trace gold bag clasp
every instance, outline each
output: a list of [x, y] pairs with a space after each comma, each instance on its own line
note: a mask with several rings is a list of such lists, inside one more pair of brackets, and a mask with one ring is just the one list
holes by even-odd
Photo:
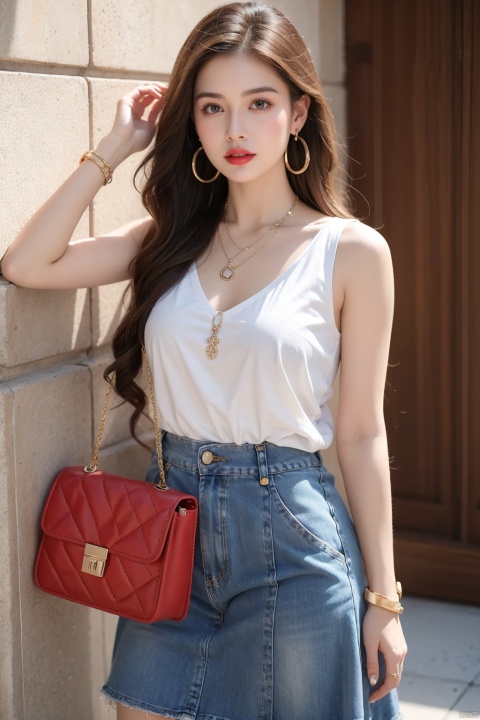
[[82, 571], [89, 574], [99, 577], [103, 577], [108, 553], [108, 549], [103, 547], [87, 543], [86, 542], [82, 566]]

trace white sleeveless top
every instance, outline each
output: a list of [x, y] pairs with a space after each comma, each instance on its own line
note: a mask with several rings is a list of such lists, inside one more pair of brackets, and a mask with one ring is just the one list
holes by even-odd
[[334, 261], [340, 235], [351, 219], [333, 218], [325, 223], [307, 247], [284, 272], [266, 287], [229, 310], [223, 312], [223, 323], [218, 333], [218, 356], [212, 360], [206, 355], [207, 339], [211, 334], [212, 319], [216, 313], [203, 291], [194, 261], [184, 278], [156, 303], [147, 320], [145, 331], [145, 346], [152, 372], [160, 428], [191, 439], [239, 444], [269, 442], [313, 452], [328, 447], [333, 440], [333, 419], [327, 403], [333, 394], [332, 387], [339, 365], [340, 335], [335, 325], [332, 286]]

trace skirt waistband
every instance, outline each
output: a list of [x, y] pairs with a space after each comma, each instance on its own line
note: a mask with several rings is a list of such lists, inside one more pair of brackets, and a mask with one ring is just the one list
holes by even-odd
[[263, 474], [276, 473], [312, 467], [323, 467], [323, 460], [320, 451], [310, 452], [287, 446], [280, 446], [266, 441], [258, 444], [245, 443], [241, 445], [203, 440], [195, 440], [165, 431], [162, 434], [162, 450], [164, 461], [191, 471], [220, 475], [229, 474], [256, 475], [259, 471]]

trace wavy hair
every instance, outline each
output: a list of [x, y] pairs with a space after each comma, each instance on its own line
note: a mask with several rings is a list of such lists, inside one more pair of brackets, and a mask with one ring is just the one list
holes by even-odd
[[[195, 180], [191, 167], [192, 157], [199, 144], [193, 121], [193, 88], [199, 69], [219, 53], [250, 53], [265, 61], [278, 72], [289, 88], [292, 105], [305, 93], [311, 98], [307, 119], [300, 133], [310, 148], [311, 163], [302, 175], [287, 174], [292, 190], [309, 206], [329, 216], [352, 217], [344, 202], [338, 183], [339, 164], [333, 116], [325, 98], [312, 59], [304, 41], [292, 24], [279, 10], [269, 6], [249, 1], [228, 3], [213, 10], [197, 24], [184, 43], [175, 62], [153, 146], [136, 170], [135, 177], [143, 168], [146, 179], [142, 192], [142, 201], [153, 220], [139, 251], [130, 266], [129, 306], [114, 334], [112, 345], [114, 361], [105, 369], [104, 379], [112, 383], [110, 375], [115, 372], [115, 393], [135, 407], [130, 419], [130, 432], [138, 443], [147, 448], [134, 431], [146, 405], [146, 394], [134, 380], [141, 370], [145, 323], [155, 303], [184, 276], [191, 264], [208, 246], [220, 222], [228, 191], [228, 181], [222, 174], [215, 182], [205, 185]], [[302, 147], [290, 138], [288, 148], [290, 163], [297, 168], [303, 164]], [[201, 177], [212, 177], [216, 171], [202, 152], [196, 167]], [[156, 400], [161, 407], [161, 397]]]

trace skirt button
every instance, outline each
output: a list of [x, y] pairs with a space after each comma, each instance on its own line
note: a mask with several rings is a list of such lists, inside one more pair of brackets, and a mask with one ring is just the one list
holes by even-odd
[[262, 477], [259, 482], [260, 482], [260, 485], [265, 486], [269, 484], [269, 479], [266, 477]]
[[211, 464], [213, 460], [213, 455], [210, 451], [206, 451], [202, 454], [201, 458], [203, 463], [209, 465], [207, 464]]

